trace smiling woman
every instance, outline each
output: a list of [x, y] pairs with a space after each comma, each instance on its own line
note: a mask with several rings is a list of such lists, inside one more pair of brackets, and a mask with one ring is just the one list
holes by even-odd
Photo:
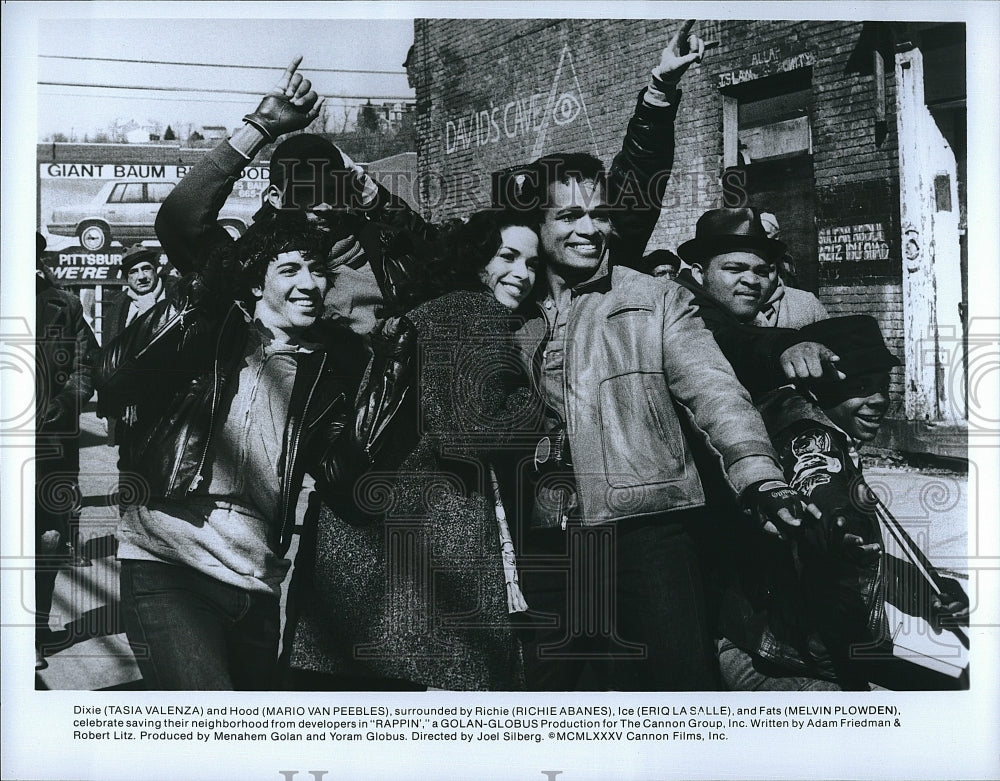
[[311, 572], [306, 594], [293, 592], [302, 608], [290, 657], [294, 670], [330, 674], [343, 688], [368, 688], [379, 678], [378, 688], [424, 686], [457, 690], [500, 690], [524, 688], [521, 656], [508, 613], [519, 609], [512, 572], [503, 556], [511, 541], [497, 506], [492, 466], [501, 477], [507, 474], [498, 459], [509, 454], [518, 434], [534, 431], [539, 408], [516, 359], [511, 331], [514, 311], [530, 295], [536, 274], [538, 238], [529, 216], [488, 210], [449, 230], [442, 254], [433, 264], [417, 267], [423, 277], [417, 288], [426, 301], [405, 314], [417, 331], [417, 404], [390, 439], [369, 490], [355, 493], [378, 495], [386, 523], [363, 528], [322, 508], [316, 535], [314, 565], [297, 567]]

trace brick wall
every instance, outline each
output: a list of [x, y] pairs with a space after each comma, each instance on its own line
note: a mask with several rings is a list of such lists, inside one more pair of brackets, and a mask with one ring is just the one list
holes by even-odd
[[[891, 349], [903, 358], [898, 182], [892, 60], [886, 61], [886, 124], [876, 127], [871, 52], [865, 49], [862, 23], [830, 21], [699, 21], [698, 34], [720, 45], [684, 77], [682, 101], [677, 121], [675, 166], [663, 212], [649, 246], [673, 248], [693, 235], [694, 223], [704, 210], [722, 205], [723, 95], [743, 96], [789, 68], [811, 80], [809, 119], [812, 136], [812, 204], [787, 203], [788, 223], [799, 227], [783, 237], [806, 270], [806, 286], [816, 291], [832, 314], [868, 313], [878, 317]], [[618, 149], [637, 94], [677, 24], [668, 20], [417, 20], [410, 71], [417, 93], [419, 200], [424, 215], [436, 220], [465, 214], [489, 202], [489, 173], [557, 150], [586, 150], [609, 162]], [[894, 372], [893, 403], [900, 404], [902, 370]], [[544, 111], [552, 94], [557, 98], [548, 114]]]

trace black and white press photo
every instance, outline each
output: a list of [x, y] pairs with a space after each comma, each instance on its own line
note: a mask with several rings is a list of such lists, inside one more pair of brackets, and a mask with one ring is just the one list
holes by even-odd
[[[994, 777], [996, 709], [997, 230], [996, 5], [911, 4], [486, 5], [473, 12], [442, 4], [8, 4], [4, 8], [3, 415], [4, 749], [18, 778], [411, 778], [675, 778]], [[45, 728], [60, 749], [44, 760], [27, 747]]]

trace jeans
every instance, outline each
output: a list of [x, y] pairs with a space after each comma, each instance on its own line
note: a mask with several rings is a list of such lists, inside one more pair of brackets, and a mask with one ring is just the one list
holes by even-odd
[[141, 560], [122, 560], [121, 565], [121, 612], [126, 634], [147, 687], [153, 690], [267, 690], [274, 687], [280, 623], [278, 599], [274, 594], [248, 591], [221, 582], [188, 567]]
[[795, 674], [763, 659], [751, 655], [723, 638], [718, 644], [720, 669], [724, 682], [729, 690], [750, 691], [842, 691], [841, 687], [835, 683], [817, 678]]
[[596, 526], [528, 531], [518, 561], [521, 571], [521, 583], [534, 625], [522, 631], [527, 687], [532, 690], [706, 691], [719, 689], [706, 609], [701, 569], [695, 543], [685, 526], [688, 517], [673, 512], [668, 518], [634, 519]]

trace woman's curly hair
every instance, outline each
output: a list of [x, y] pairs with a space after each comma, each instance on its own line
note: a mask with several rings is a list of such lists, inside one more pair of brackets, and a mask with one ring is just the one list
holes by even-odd
[[442, 226], [438, 241], [438, 251], [430, 261], [417, 269], [417, 277], [413, 279], [413, 300], [420, 302], [427, 301], [456, 290], [483, 290], [484, 286], [479, 275], [502, 245], [501, 230], [513, 226], [524, 226], [538, 233], [538, 214], [510, 209], [487, 209], [472, 214], [466, 221], [452, 220]]

